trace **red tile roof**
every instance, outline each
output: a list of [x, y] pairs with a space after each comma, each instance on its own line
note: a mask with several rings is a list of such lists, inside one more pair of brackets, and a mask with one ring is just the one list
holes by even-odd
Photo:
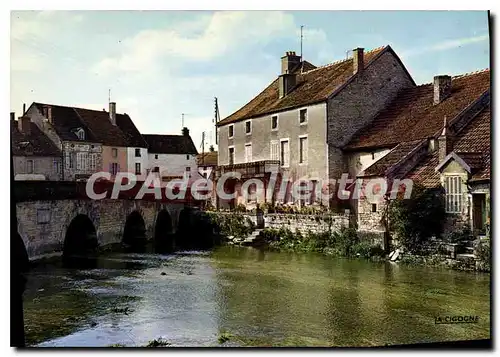
[[217, 166], [218, 164], [218, 154], [217, 150], [212, 152], [208, 152], [199, 154], [197, 157], [197, 161], [198, 165], [213, 166]]
[[[490, 107], [487, 107], [468, 123], [464, 129], [458, 133], [453, 144], [453, 151], [465, 161], [473, 170], [473, 175], [471, 181], [480, 180], [490, 180], [490, 146], [491, 142], [490, 121], [491, 120]], [[440, 185], [440, 174], [434, 170], [439, 164], [437, 150], [419, 163], [406, 177], [411, 179], [428, 187], [435, 187]]]
[[385, 176], [386, 171], [394, 165], [404, 159], [407, 155], [411, 153], [413, 149], [417, 147], [424, 140], [414, 140], [416, 141], [404, 142], [400, 143], [384, 156], [378, 160], [364, 171], [363, 175], [358, 175], [363, 177], [370, 176]]
[[433, 84], [427, 84], [403, 90], [382, 112], [377, 115], [373, 122], [355, 134], [345, 149], [354, 150], [363, 148], [386, 147], [391, 147], [403, 141], [410, 141], [428, 138], [434, 136], [442, 127], [445, 115], [450, 121], [465, 108], [476, 100], [486, 91], [490, 89], [490, 69], [459, 76], [452, 77], [452, 94], [442, 102], [436, 105], [433, 104]]
[[[280, 99], [279, 94], [278, 79], [275, 79], [270, 85], [243, 107], [218, 123], [219, 126], [250, 118], [325, 101], [330, 96], [341, 88], [353, 77], [353, 59], [351, 58], [309, 70], [307, 69], [315, 67], [308, 62], [303, 65], [306, 72], [298, 73], [297, 78], [297, 84], [290, 93]], [[366, 68], [368, 66], [385, 51], [392, 51], [389, 45], [369, 51], [364, 54]]]

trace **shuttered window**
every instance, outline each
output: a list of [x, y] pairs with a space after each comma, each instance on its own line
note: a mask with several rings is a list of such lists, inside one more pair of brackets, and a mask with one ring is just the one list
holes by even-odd
[[446, 212], [451, 213], [462, 213], [463, 201], [462, 182], [460, 176], [446, 176], [445, 179], [446, 203]]
[[299, 140], [299, 163], [306, 163], [307, 161], [307, 151], [308, 147], [307, 146], [308, 142], [307, 137], [300, 137]]
[[246, 144], [245, 147], [245, 162], [247, 163], [252, 161], [252, 145], [250, 144]]
[[271, 160], [280, 160], [279, 155], [279, 142], [277, 141], [271, 141], [270, 145], [271, 151], [271, 155], [270, 153]]
[[289, 165], [289, 159], [290, 155], [289, 150], [289, 141], [287, 140], [282, 140], [280, 144], [281, 144], [280, 152], [280, 156], [281, 166], [286, 167], [290, 166]]

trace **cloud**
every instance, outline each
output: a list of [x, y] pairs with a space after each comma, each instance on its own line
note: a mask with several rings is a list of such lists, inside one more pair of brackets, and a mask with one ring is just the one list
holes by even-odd
[[277, 11], [269, 12], [240, 12], [220, 11], [209, 16], [203, 15], [193, 20], [184, 22], [168, 28], [153, 30], [143, 30], [134, 36], [123, 41], [124, 51], [118, 56], [104, 58], [91, 69], [98, 73], [107, 73], [115, 71], [134, 71], [149, 70], [157, 64], [159, 60], [167, 57], [172, 60], [206, 61], [221, 57], [239, 48], [243, 43], [247, 47], [279, 37], [283, 37], [295, 33], [296, 27], [292, 15]]
[[432, 52], [438, 52], [458, 48], [472, 44], [489, 40], [489, 34], [485, 34], [479, 36], [449, 40], [429, 46], [420, 47], [401, 52], [401, 56], [406, 58]]

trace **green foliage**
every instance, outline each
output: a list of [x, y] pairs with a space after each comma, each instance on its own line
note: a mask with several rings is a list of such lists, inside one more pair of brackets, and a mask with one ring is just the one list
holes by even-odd
[[430, 190], [418, 185], [414, 185], [412, 191], [411, 198], [407, 199], [400, 197], [389, 202], [384, 213], [384, 220], [388, 218], [390, 230], [396, 233], [398, 239], [408, 251], [415, 253], [421, 251], [432, 236], [440, 236], [442, 232], [442, 224], [445, 218], [445, 213], [444, 202], [442, 192], [438, 192], [434, 190]]
[[337, 232], [331, 232], [314, 233], [309, 231], [305, 234], [298, 232], [293, 232], [288, 229], [280, 228], [282, 229], [265, 229], [261, 234], [262, 239], [268, 243], [272, 247], [285, 250], [325, 253], [346, 257], [358, 257], [369, 258], [375, 256], [380, 256], [385, 254], [380, 246], [375, 246], [365, 241], [360, 241], [356, 231], [352, 228], [344, 228]]
[[221, 332], [218, 337], [218, 343], [221, 344], [222, 344], [230, 340], [233, 336], [227, 332]]
[[226, 214], [208, 213], [211, 219], [212, 224], [216, 226], [218, 231], [225, 236], [233, 236], [237, 238], [243, 238], [249, 235], [255, 228], [254, 223], [247, 217], [241, 214], [236, 213], [232, 214]]
[[451, 232], [446, 235], [445, 240], [446, 241], [450, 243], [459, 243], [462, 241], [470, 239], [472, 237], [472, 233], [469, 225], [468, 224], [464, 224], [463, 226], [458, 229]]
[[247, 212], [247, 210], [245, 206], [246, 205], [244, 205], [240, 203], [240, 204], [237, 205], [234, 210], [236, 212], [243, 212], [241, 213]]
[[491, 268], [490, 263], [491, 265], [491, 249], [489, 240], [484, 241], [480, 240], [477, 245], [476, 248], [476, 257], [478, 260], [478, 270], [489, 272]]

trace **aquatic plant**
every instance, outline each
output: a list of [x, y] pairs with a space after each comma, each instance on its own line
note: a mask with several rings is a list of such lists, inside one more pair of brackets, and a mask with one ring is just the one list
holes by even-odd
[[144, 347], [161, 347], [170, 346], [171, 344], [164, 339], [160, 337], [160, 338], [149, 341], [149, 343]]

